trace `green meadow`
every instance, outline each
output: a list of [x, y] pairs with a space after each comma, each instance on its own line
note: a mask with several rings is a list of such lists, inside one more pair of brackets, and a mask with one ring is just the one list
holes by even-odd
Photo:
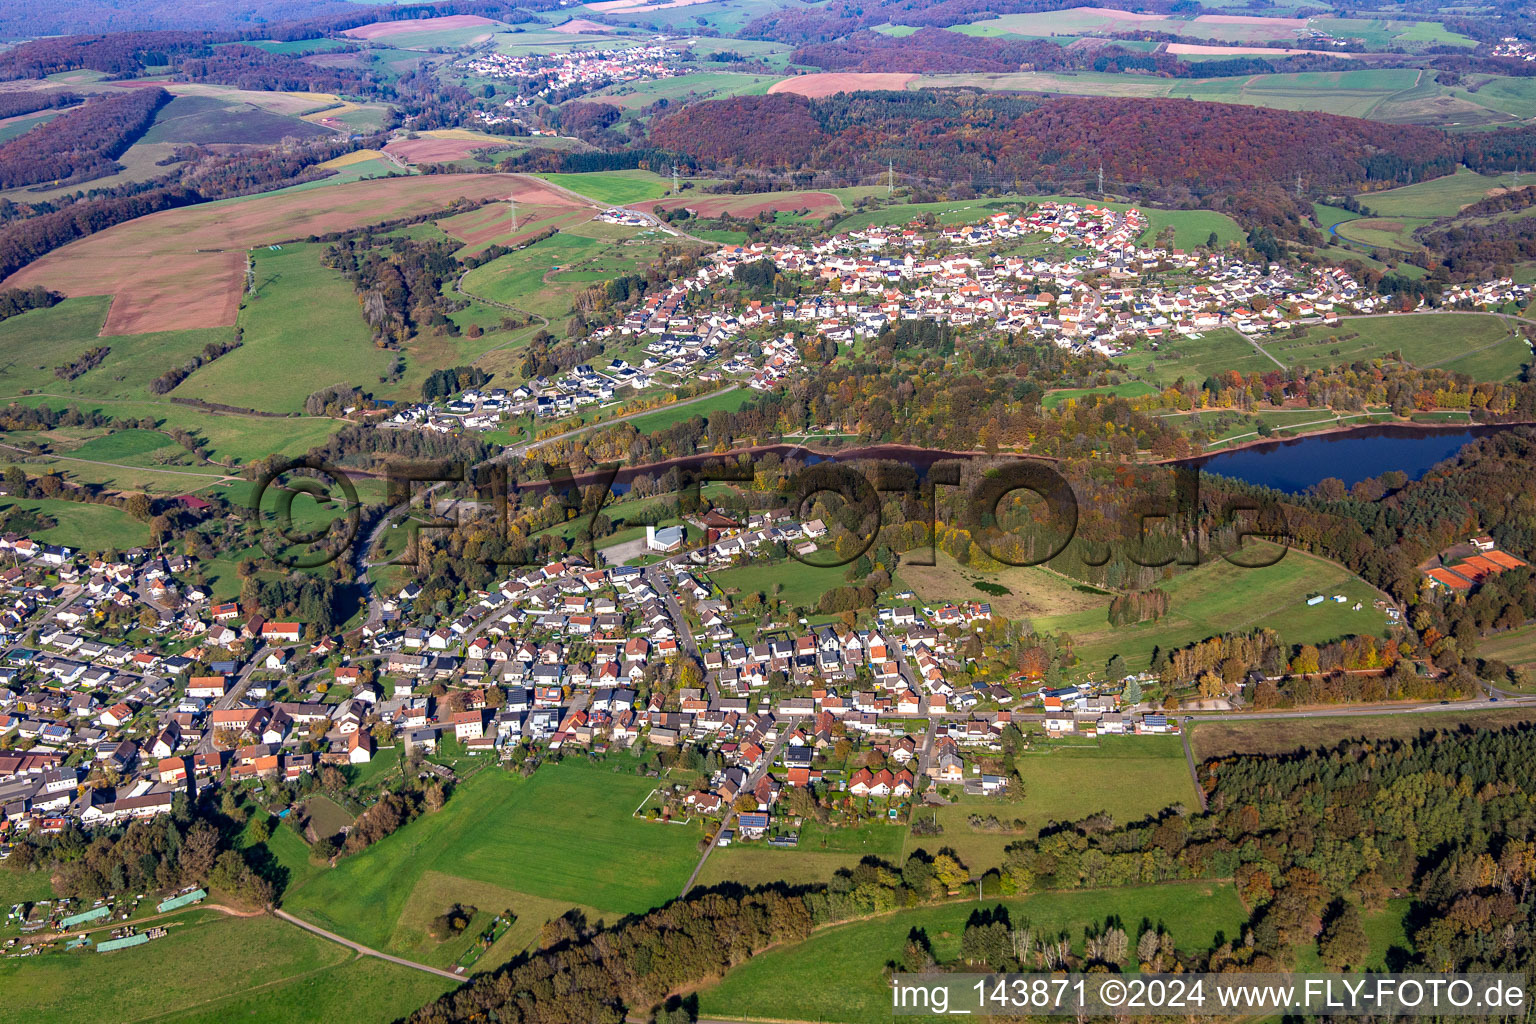
[[13, 1019], [44, 1019], [62, 1024], [155, 1019], [180, 1022], [338, 1020], [388, 1024], [453, 987], [447, 980], [371, 958], [358, 958], [350, 950], [272, 917], [230, 918], [205, 909], [169, 919], [169, 935], [138, 947], [102, 954], [93, 950], [0, 960], [0, 986]]
[[[1209, 637], [1267, 628], [1276, 630], [1284, 644], [1322, 643], [1350, 635], [1383, 635], [1385, 614], [1372, 606], [1379, 594], [1340, 565], [1291, 550], [1273, 566], [1246, 568], [1217, 557], [1160, 585], [1170, 597], [1169, 613], [1157, 621], [1112, 627], [1107, 619], [1107, 605], [1083, 612], [1035, 618], [1034, 627], [1042, 632], [1065, 633], [1073, 637], [1079, 672], [1100, 673], [1111, 655], [1120, 653], [1133, 671], [1147, 667], [1154, 649], [1172, 650]], [[1256, 561], [1272, 556], [1275, 546], [1257, 541], [1252, 559]], [[1308, 596], [1322, 592], [1328, 598], [1318, 605], [1306, 605]], [[1339, 604], [1331, 598], [1340, 593], [1348, 600]], [[1352, 611], [1356, 601], [1364, 607]]]
[[336, 271], [320, 266], [320, 245], [297, 244], [253, 251], [257, 292], [246, 297], [238, 321], [243, 333], [243, 346], [195, 372], [173, 391], [176, 396], [274, 412], [302, 412], [306, 396], [330, 385], [349, 384], [376, 391], [394, 356], [374, 346], [351, 285]]
[[1346, 319], [1337, 325], [1307, 328], [1299, 340], [1283, 331], [1260, 340], [1263, 349], [1288, 366], [1304, 365], [1311, 367], [1375, 359], [1396, 352], [1414, 366], [1440, 368], [1469, 374], [1478, 380], [1502, 381], [1515, 379], [1531, 358], [1531, 347], [1500, 318], [1490, 315], [1447, 313], [1384, 316]]
[[[1137, 821], [1175, 805], [1198, 809], [1198, 798], [1189, 774], [1180, 739], [1172, 736], [1108, 736], [1095, 739], [1079, 738], [1045, 743], [1041, 749], [1020, 754], [1016, 761], [1023, 783], [1022, 793], [1007, 793], [1003, 798], [959, 795], [948, 807], [915, 810], [914, 817], [935, 817], [945, 830], [940, 836], [911, 839], [909, 845], [953, 849], [976, 875], [1003, 862], [1008, 844], [1035, 838], [1048, 824], [1078, 821], [1097, 813], [1108, 813], [1117, 825]], [[973, 814], [1003, 820], [1023, 819], [1023, 829], [995, 831], [973, 827], [968, 821]]]
[[1205, 950], [1221, 935], [1234, 939], [1247, 916], [1229, 882], [1199, 882], [1134, 888], [1041, 893], [1015, 900], [959, 903], [897, 912], [819, 930], [806, 941], [760, 953], [699, 994], [701, 1016], [869, 1024], [891, 1020], [889, 983], [885, 975], [886, 962], [898, 960], [912, 928], [922, 929], [941, 963], [957, 958], [964, 926], [973, 913], [1002, 906], [1014, 927], [1030, 926], [1039, 934], [1067, 931], [1075, 948], [1081, 948], [1083, 926], [1117, 917], [1135, 941], [1142, 921], [1166, 926], [1180, 949]]
[[535, 175], [542, 179], [608, 205], [618, 206], [661, 197], [670, 190], [671, 180], [645, 170], [621, 170], [587, 173], [554, 173]]
[[654, 786], [654, 781], [605, 765], [580, 764], [572, 760], [544, 767], [529, 779], [492, 768], [459, 785], [445, 810], [419, 818], [384, 840], [293, 887], [285, 895], [285, 906], [293, 913], [376, 948], [411, 947], [410, 922], [423, 911], [409, 910], [419, 886], [427, 883], [447, 897], [454, 889], [423, 877], [429, 871], [464, 880], [467, 887], [486, 884], [511, 893], [572, 906], [583, 905], [614, 916], [646, 910], [676, 896], [697, 862], [697, 828], [646, 822], [631, 815]]

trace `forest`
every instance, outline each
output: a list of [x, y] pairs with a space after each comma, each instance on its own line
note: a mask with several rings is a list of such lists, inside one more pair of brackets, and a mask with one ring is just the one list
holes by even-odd
[[117, 169], [116, 159], [150, 126], [157, 110], [170, 100], [170, 94], [157, 86], [94, 99], [30, 130], [0, 147], [0, 189], [46, 182], [74, 183], [109, 174]]
[[1272, 57], [1245, 56], [1192, 63], [1165, 52], [1147, 53], [1126, 48], [1111, 41], [1089, 48], [1065, 47], [1054, 41], [973, 36], [927, 26], [902, 37], [864, 29], [844, 38], [801, 46], [792, 53], [791, 62], [834, 71], [866, 72], [957, 73], [1008, 73], [1020, 71], [1089, 70], [1099, 72], [1138, 71], [1173, 77], [1227, 77], [1267, 73], [1349, 69], [1346, 60], [1325, 55], [1284, 55], [1278, 52]]
[[66, 91], [52, 91], [30, 90], [22, 92], [0, 93], [0, 118], [9, 118], [39, 111], [71, 106], [83, 102], [85, 97], [77, 93]]
[[[1368, 183], [1419, 181], [1451, 173], [1459, 157], [1459, 146], [1441, 131], [1324, 114], [1175, 99], [1057, 98], [1025, 110], [1021, 99], [985, 97], [927, 117], [861, 97], [810, 100], [787, 93], [698, 102], [656, 121], [649, 137], [657, 147], [679, 150], [720, 168], [837, 168], [851, 175], [879, 173], [891, 162], [905, 176], [984, 187], [1016, 183], [1028, 191], [1087, 185], [1101, 164], [1109, 181], [1204, 196], [1241, 187], [1292, 182], [1299, 173], [1313, 188], [1355, 189]], [[849, 104], [865, 104], [850, 114]]]

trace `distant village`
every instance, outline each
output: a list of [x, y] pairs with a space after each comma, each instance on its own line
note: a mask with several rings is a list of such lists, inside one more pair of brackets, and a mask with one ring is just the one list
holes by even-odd
[[[598, 369], [584, 363], [558, 379], [539, 377], [511, 389], [469, 392], [450, 401], [397, 408], [388, 423], [438, 431], [491, 430], [512, 416], [560, 418], [587, 408], [604, 409], [645, 398], [658, 402], [687, 382], [719, 382], [768, 391], [801, 370], [800, 339], [815, 335], [848, 347], [905, 321], [932, 321], [961, 327], [981, 325], [1042, 340], [1070, 349], [1120, 356], [1139, 343], [1155, 348], [1171, 338], [1195, 338], [1224, 327], [1252, 337], [1297, 325], [1338, 324], [1340, 315], [1403, 312], [1394, 296], [1372, 294], [1338, 266], [1301, 271], [1249, 263], [1228, 254], [1140, 245], [1149, 223], [1139, 209], [1115, 210], [1090, 204], [1045, 202], [1026, 212], [996, 214], [976, 223], [931, 229], [875, 226], [835, 235], [811, 246], [756, 244], [718, 248], [690, 275], [652, 293], [619, 323], [594, 329], [592, 341], [644, 344], [645, 358], [636, 366], [619, 358]], [[745, 301], [706, 311], [686, 308], [688, 296], [730, 281], [739, 267], [767, 260], [780, 272], [817, 285], [814, 297]], [[1503, 279], [1451, 287], [1441, 299], [1446, 308], [1485, 310], [1530, 299], [1532, 286]], [[971, 255], [972, 248], [1002, 250], [1044, 240], [1061, 255]], [[601, 216], [620, 223], [625, 211], [609, 210]]]

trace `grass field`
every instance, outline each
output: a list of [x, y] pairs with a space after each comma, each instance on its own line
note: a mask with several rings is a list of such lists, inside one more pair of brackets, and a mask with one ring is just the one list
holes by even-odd
[[566, 188], [604, 204], [618, 206], [660, 197], [670, 189], [670, 180], [645, 170], [621, 170], [589, 173], [556, 173], [537, 175], [541, 179]]
[[[25, 391], [80, 398], [121, 399], [150, 399], [149, 384], [162, 373], [185, 362], [210, 342], [224, 342], [232, 336], [232, 328], [212, 328], [101, 337], [112, 299], [106, 296], [86, 296], [64, 300], [51, 308], [34, 310], [0, 322], [0, 397], [13, 397]], [[53, 370], [58, 366], [70, 364], [92, 349], [104, 346], [110, 350], [98, 365], [71, 380], [61, 380]]]
[[1463, 167], [1458, 167], [1456, 173], [1393, 189], [1359, 194], [1356, 198], [1373, 212], [1383, 217], [1435, 218], [1453, 215], [1463, 207], [1515, 182], [1514, 174], [1488, 178]]
[[157, 113], [154, 122], [141, 140], [148, 143], [206, 144], [273, 144], [290, 137], [299, 139], [331, 135], [329, 130], [296, 117], [278, 113], [245, 103], [231, 103], [212, 96], [176, 96]]
[[104, 551], [110, 548], [121, 550], [148, 544], [149, 534], [147, 525], [131, 518], [127, 513], [116, 507], [53, 499], [33, 499], [17, 501], [0, 498], [0, 516], [7, 515], [17, 508], [48, 516], [57, 522], [56, 526], [43, 530], [29, 531], [30, 536], [41, 542], [67, 545], [83, 551]]
[[749, 844], [736, 844], [713, 851], [700, 874], [696, 884], [700, 889], [730, 882], [749, 887], [770, 884], [805, 885], [828, 882], [839, 870], [853, 868], [863, 859], [863, 854], [843, 852], [823, 852], [805, 849], [779, 849], [755, 841]]
[[[447, 967], [458, 960], [495, 916], [510, 908], [515, 916], [514, 925], [474, 964], [477, 971], [487, 970], [519, 954], [538, 941], [542, 925], [574, 908], [596, 921], [602, 912], [568, 901], [535, 897], [486, 882], [473, 881], [428, 869], [409, 895], [390, 940], [390, 948], [433, 966]], [[431, 920], [456, 904], [477, 908], [470, 925], [461, 936], [439, 942], [430, 933]]]
[[1527, 666], [1536, 664], [1536, 625], [1516, 629], [1490, 637], [1480, 643], [1477, 650], [1479, 657], [1490, 660], [1501, 660], [1513, 666]]
[[1076, 400], [1091, 395], [1133, 398], [1157, 393], [1156, 389], [1146, 382], [1140, 381], [1129, 381], [1104, 387], [1052, 390], [1043, 397], [1041, 404], [1044, 409], [1053, 409], [1070, 400]]
[[[1078, 584], [1041, 567], [1006, 567], [997, 572], [980, 572], [968, 566], [961, 567], [947, 552], [935, 551], [933, 567], [915, 564], [915, 551], [904, 557], [897, 571], [896, 583], [915, 592], [922, 601], [930, 604], [973, 600], [986, 601], [1002, 616], [1012, 619], [1069, 614], [1100, 607], [1103, 597], [1084, 585]], [[1007, 588], [1007, 594], [988, 593], [976, 587], [979, 582]]]
[[[1115, 628], [1108, 625], [1107, 604], [1086, 612], [1034, 619], [1035, 627], [1044, 632], [1064, 632], [1074, 637], [1079, 671], [1098, 673], [1113, 653], [1120, 653], [1134, 671], [1147, 666], [1155, 647], [1170, 650], [1210, 637], [1262, 628], [1275, 629], [1284, 644], [1320, 643], [1350, 635], [1383, 635], [1385, 614], [1371, 605], [1380, 595], [1340, 565], [1290, 550], [1277, 564], [1263, 568], [1243, 568], [1219, 558], [1177, 576], [1160, 587], [1170, 595], [1170, 612], [1160, 620]], [[1274, 550], [1267, 542], [1256, 542], [1255, 561]], [[1305, 604], [1308, 595], [1321, 592], [1330, 598], [1315, 606]], [[1340, 604], [1330, 599], [1337, 593], [1348, 599]], [[1364, 605], [1359, 611], [1350, 610], [1357, 601]]]
[[[1470, 77], [1462, 86], [1442, 85], [1418, 68], [1363, 68], [1340, 71], [1261, 74], [1225, 77], [1161, 79], [1144, 76], [1080, 71], [926, 74], [909, 87], [971, 87], [989, 90], [1037, 92], [1052, 95], [1171, 97], [1244, 104], [1285, 110], [1325, 112], [1399, 124], [1418, 124], [1461, 128], [1510, 123], [1536, 115], [1536, 90], [1528, 79], [1490, 75]], [[1205, 54], [1183, 54], [1183, 59], [1197, 66], [1200, 61], [1234, 56], [1247, 51], [1260, 58], [1279, 55], [1274, 51], [1236, 49]], [[1057, 35], [1053, 41], [1065, 46], [1073, 42], [1072, 37]], [[1121, 46], [1136, 47], [1136, 41], [1116, 40]], [[981, 22], [964, 28], [976, 29]]]
[[45, 1019], [63, 1024], [104, 1020], [273, 1021], [344, 1019], [382, 1024], [404, 1015], [453, 986], [425, 973], [371, 959], [359, 960], [345, 948], [271, 917], [235, 919], [208, 910], [174, 918], [167, 936], [143, 946], [106, 954], [80, 952], [0, 961], [0, 988], [6, 992], [7, 1011], [22, 1019]]
[[351, 285], [338, 272], [319, 265], [321, 246], [300, 244], [253, 251], [256, 274], [256, 295], [247, 297], [239, 317], [243, 346], [195, 372], [173, 391], [178, 396], [275, 412], [301, 412], [307, 395], [333, 384], [354, 384], [374, 391], [394, 356], [374, 346]]
[[1413, 238], [1413, 232], [1431, 222], [1426, 218], [1380, 218], [1375, 217], [1349, 220], [1339, 224], [1335, 230], [1339, 237], [1376, 249], [1387, 250], [1391, 253], [1420, 251], [1424, 248]]
[[[1017, 762], [1024, 784], [1022, 796], [1011, 793], [1007, 799], [962, 796], [948, 806], [934, 810], [923, 808], [914, 813], [921, 818], [936, 815], [945, 832], [937, 837], [913, 838], [909, 845], [930, 848], [950, 847], [977, 874], [1004, 861], [1004, 850], [1010, 843], [1033, 838], [1052, 822], [1072, 822], [1105, 811], [1119, 824], [1137, 821], [1177, 804], [1197, 809], [1198, 802], [1179, 738], [1171, 736], [1126, 736], [1048, 744], [1043, 750], [1021, 754]], [[993, 816], [1006, 821], [1022, 817], [1026, 827], [1020, 832], [994, 832], [972, 828], [968, 820], [971, 815]]]
[[[805, 942], [760, 953], [719, 983], [700, 992], [700, 1016], [874, 1024], [891, 1020], [889, 984], [883, 972], [886, 962], [898, 959], [911, 928], [923, 929], [940, 961], [956, 959], [966, 921], [976, 910], [1000, 905], [993, 901], [971, 902], [899, 912], [820, 930]], [[1084, 927], [1118, 916], [1135, 942], [1141, 920], [1165, 924], [1179, 949], [1206, 950], [1219, 933], [1233, 939], [1246, 916], [1230, 884], [1203, 882], [1122, 889], [1043, 893], [1003, 903], [1013, 926], [1031, 925], [1038, 934], [1065, 931], [1079, 948]]]
[[0, 908], [8, 909], [17, 903], [52, 898], [54, 894], [49, 874], [45, 871], [20, 871], [0, 868]]
[[1346, 319], [1338, 326], [1309, 328], [1303, 337], [1295, 340], [1283, 333], [1261, 339], [1262, 348], [1287, 366], [1303, 365], [1313, 367], [1369, 360], [1397, 351], [1414, 366], [1441, 368], [1471, 375], [1478, 380], [1503, 381], [1516, 379], [1532, 355], [1528, 343], [1495, 316], [1450, 313]]
[[679, 408], [665, 406], [626, 422], [642, 434], [655, 432], [696, 416], [707, 418], [713, 413], [725, 411], [736, 412], [758, 396], [750, 389], [739, 387], [735, 390]]
[[1436, 711], [1413, 713], [1287, 719], [1283, 721], [1202, 721], [1194, 725], [1190, 736], [1192, 748], [1198, 760], [1244, 753], [1263, 755], [1287, 754], [1299, 749], [1313, 749], [1332, 746], [1352, 739], [1413, 739], [1426, 730], [1454, 730], [1462, 728], [1495, 729], [1536, 720], [1536, 708], [1488, 706], [1474, 710]]
[[827, 568], [807, 565], [792, 558], [770, 564], [757, 564], [711, 572], [709, 578], [727, 594], [761, 592], [772, 598], [775, 594], [793, 606], [813, 609], [823, 592], [845, 585], [844, 575], [847, 567]]
[[1163, 341], [1155, 352], [1148, 348], [1137, 348], [1116, 360], [1125, 366], [1158, 384], [1169, 384], [1181, 377], [1198, 380], [1228, 370], [1236, 370], [1242, 373], [1263, 372], [1277, 368], [1275, 362], [1266, 357], [1244, 336], [1229, 328], [1220, 328], [1193, 339], [1177, 337]]
[[587, 101], [607, 103], [623, 109], [625, 118], [639, 116], [642, 110], [663, 99], [673, 104], [741, 95], [761, 95], [780, 80], [779, 76], [704, 71], [689, 73], [669, 78], [612, 85], [582, 98]]
[[[614, 915], [645, 910], [677, 895], [694, 865], [699, 832], [692, 828], [646, 823], [631, 815], [655, 783], [626, 771], [569, 762], [544, 768], [528, 779], [491, 769], [460, 785], [446, 809], [420, 818], [393, 835], [285, 894], [288, 910], [376, 948], [410, 940], [405, 910], [427, 870], [566, 905], [586, 905]], [[432, 883], [437, 894], [448, 891]]]

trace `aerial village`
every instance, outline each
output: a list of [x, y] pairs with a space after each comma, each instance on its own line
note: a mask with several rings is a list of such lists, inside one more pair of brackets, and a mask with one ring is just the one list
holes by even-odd
[[[1338, 266], [1304, 272], [1248, 262], [1226, 252], [1141, 245], [1149, 221], [1139, 210], [1047, 201], [1020, 213], [999, 213], [973, 224], [939, 227], [873, 227], [837, 234], [810, 246], [758, 243], [717, 249], [691, 275], [653, 292], [619, 323], [596, 328], [589, 337], [610, 347], [646, 342], [639, 366], [619, 359], [599, 369], [583, 364], [558, 379], [538, 378], [519, 386], [395, 410], [390, 424], [447, 432], [455, 429], [490, 430], [508, 418], [529, 414], [557, 419], [587, 408], [605, 409], [644, 397], [655, 402], [688, 382], [736, 382], [758, 390], [770, 390], [801, 367], [800, 338], [817, 335], [848, 347], [902, 321], [925, 320], [1018, 333], [1077, 351], [1091, 350], [1113, 357], [1175, 338], [1195, 339], [1223, 327], [1252, 337], [1300, 325], [1337, 324], [1341, 315], [1402, 313], [1426, 307], [1417, 297], [1407, 309], [1391, 295], [1372, 294]], [[780, 274], [816, 285], [813, 297], [739, 301], [705, 310], [689, 299], [729, 281], [738, 267], [769, 259]], [[1439, 307], [1482, 311], [1528, 300], [1533, 286], [1505, 278], [1447, 288]]]
[[[302, 776], [326, 766], [367, 765], [382, 745], [429, 757], [445, 738], [493, 761], [533, 747], [551, 753], [644, 743], [657, 749], [697, 743], [718, 752], [722, 766], [703, 788], [676, 796], [692, 811], [746, 810], [750, 832], [764, 833], [783, 788], [821, 784], [827, 752], [848, 736], [886, 752], [896, 766], [835, 779], [851, 795], [876, 799], [915, 797], [923, 778], [978, 788], [1007, 785], [980, 771], [974, 753], [994, 748], [1018, 709], [1042, 716], [1047, 733], [1139, 734], [1178, 731], [1178, 722], [1154, 708], [1121, 705], [1116, 685], [1042, 688], [1037, 678], [984, 684], [971, 681], [964, 637], [987, 627], [993, 612], [983, 602], [927, 607], [905, 592], [858, 627], [788, 621], [742, 636], [742, 613], [709, 574], [783, 549], [810, 555], [828, 529], [780, 510], [737, 523], [713, 511], [687, 530], [651, 528], [626, 564], [590, 565], [575, 559], [520, 572], [425, 627], [415, 584], [375, 597], [365, 624], [342, 635], [321, 635], [305, 622], [273, 621], [235, 602], [219, 603], [190, 582], [194, 560], [141, 549], [100, 558], [14, 536], [0, 538], [5, 607], [0, 620], [0, 828], [50, 831], [168, 813], [177, 795], [205, 787]], [[1052, 203], [926, 236], [915, 229], [865, 229], [811, 248], [752, 246], [730, 248], [605, 331], [645, 339], [657, 366], [579, 366], [544, 394], [483, 388], [452, 399], [460, 417], [554, 397], [556, 411], [612, 389], [666, 386], [686, 372], [736, 374], [759, 386], [795, 369], [791, 321], [843, 340], [903, 318], [973, 316], [1074, 344], [1119, 345], [1120, 333], [1199, 330], [1209, 322], [1251, 325], [1378, 304], [1337, 269], [1300, 282], [1216, 253], [1197, 256], [1135, 245], [1145, 226], [1139, 212]], [[782, 271], [822, 279], [826, 292], [813, 301], [762, 303], [706, 316], [683, 308], [687, 292], [765, 257]], [[1461, 595], [1510, 564], [1485, 538], [1426, 572], [1426, 583]], [[1043, 233], [1091, 251], [1090, 255], [976, 258], [955, 251]], [[1170, 263], [1188, 268], [1203, 281], [1168, 292], [1134, 284], [1143, 269]], [[697, 669], [692, 684], [669, 690], [649, 685], [682, 659]], [[1498, 282], [1464, 292], [1467, 303], [1494, 303], [1524, 287]], [[133, 640], [105, 617], [112, 607], [138, 611]], [[749, 330], [762, 336], [751, 358], [739, 350]]]

